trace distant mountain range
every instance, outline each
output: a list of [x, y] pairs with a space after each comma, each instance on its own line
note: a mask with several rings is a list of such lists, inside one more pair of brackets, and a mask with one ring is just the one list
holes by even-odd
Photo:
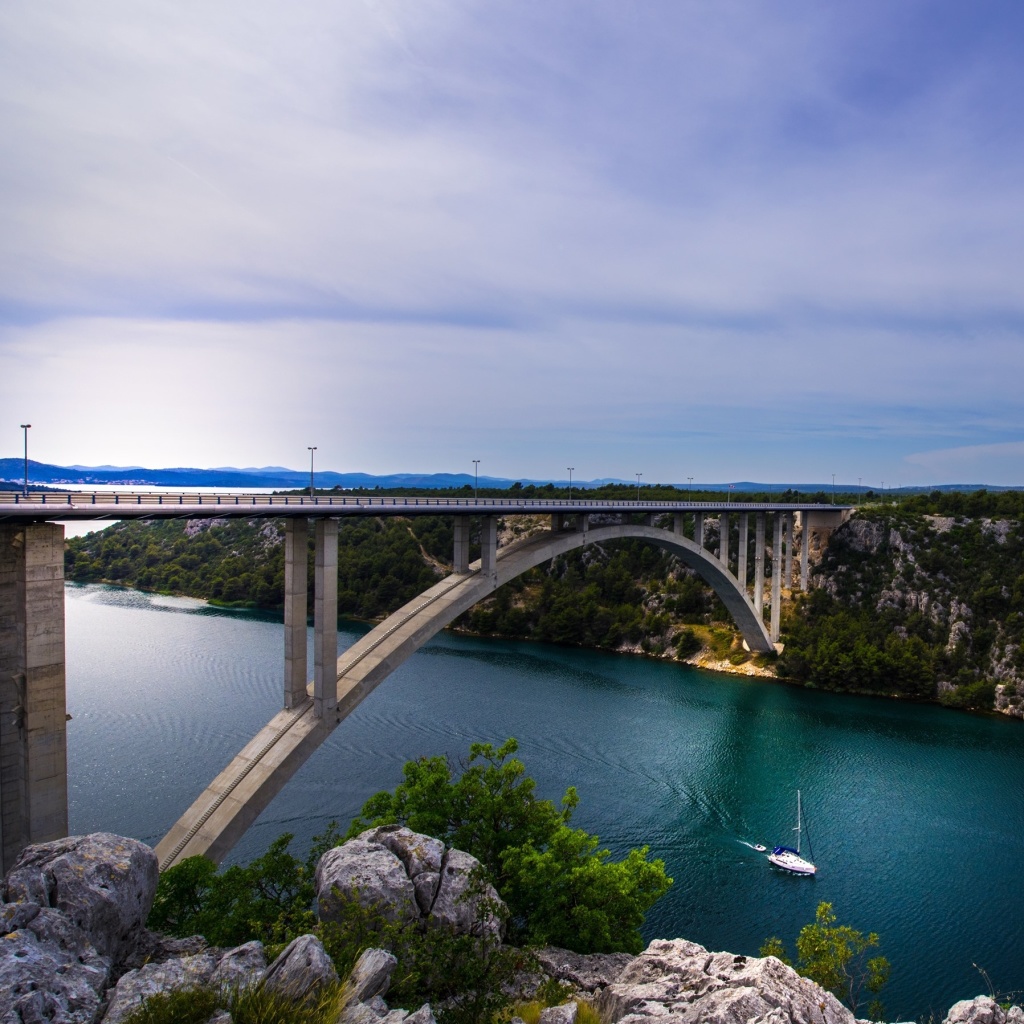
[[[165, 487], [256, 488], [292, 489], [306, 487], [309, 482], [309, 472], [281, 467], [240, 468], [222, 467], [209, 469], [183, 468], [148, 469], [143, 467], [87, 466], [58, 466], [28, 460], [29, 482], [36, 485], [101, 487], [116, 485]], [[466, 473], [441, 473], [427, 474], [405, 473], [378, 475], [317, 470], [315, 480], [317, 488], [395, 488], [426, 489], [457, 488], [474, 485], [474, 475]], [[769, 492], [790, 489], [805, 493], [830, 492], [832, 483], [764, 483], [744, 481], [728, 483], [693, 483], [692, 489], [702, 491]], [[0, 482], [23, 483], [24, 461], [20, 458], [0, 458]], [[573, 480], [573, 488], [590, 489], [609, 484], [635, 485], [635, 480], [601, 478], [587, 481]], [[897, 490], [904, 492], [927, 490], [978, 490], [986, 484], [945, 484], [920, 488], [904, 487]], [[480, 475], [479, 486], [485, 488], [507, 488], [517, 481]], [[567, 486], [568, 480], [522, 479], [522, 484]], [[856, 492], [855, 486], [836, 483], [836, 492]], [[988, 490], [1008, 490], [1013, 488], [988, 486]], [[685, 490], [687, 485], [675, 484]]]

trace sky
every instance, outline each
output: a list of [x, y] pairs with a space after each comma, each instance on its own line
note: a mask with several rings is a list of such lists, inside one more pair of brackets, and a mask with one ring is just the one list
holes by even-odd
[[875, 487], [960, 482], [1024, 486], [1024, 5], [1017, 0], [866, 0], [834, 4], [811, 0], [304, 0], [109, 0], [0, 4], [0, 456], [20, 456], [27, 422], [30, 458], [58, 464], [303, 467], [314, 444], [318, 468], [370, 472], [473, 472], [507, 478], [617, 477], [647, 481], [831, 481]]

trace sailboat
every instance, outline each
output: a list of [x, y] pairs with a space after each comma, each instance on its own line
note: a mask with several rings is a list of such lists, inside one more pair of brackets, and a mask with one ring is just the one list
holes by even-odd
[[785, 846], [776, 846], [768, 857], [769, 862], [782, 869], [795, 874], [812, 876], [816, 874], [816, 867], [813, 862], [801, 856], [802, 809], [801, 811], [801, 794], [797, 789], [797, 823], [794, 830], [797, 834], [797, 842], [796, 849]]

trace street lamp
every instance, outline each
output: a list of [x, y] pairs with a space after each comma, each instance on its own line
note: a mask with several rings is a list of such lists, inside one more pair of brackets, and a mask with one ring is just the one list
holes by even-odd
[[689, 476], [687, 477], [688, 481], [688, 493], [692, 493], [692, 483], [693, 477]]
[[639, 504], [640, 498], [640, 480], [642, 475], [641, 471], [636, 473], [637, 481], [637, 500]]
[[571, 504], [572, 498], [572, 474], [574, 470], [574, 467], [567, 467], [569, 474], [569, 501]]
[[477, 459], [473, 459], [474, 467], [474, 495], [475, 501], [478, 501], [478, 467], [481, 460]]
[[317, 450], [317, 446], [306, 446], [310, 452], [310, 497], [314, 499], [314, 473], [313, 462], [314, 458], [313, 453]]
[[832, 489], [831, 504], [834, 505], [835, 503], [835, 472], [832, 475]]
[[23, 429], [24, 437], [24, 485], [23, 492], [26, 497], [28, 493], [28, 467], [27, 444], [27, 431], [31, 426], [31, 424], [22, 424], [19, 426]]

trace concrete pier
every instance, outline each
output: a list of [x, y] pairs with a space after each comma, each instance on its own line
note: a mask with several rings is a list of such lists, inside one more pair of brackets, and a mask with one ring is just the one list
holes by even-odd
[[460, 574], [468, 572], [470, 545], [470, 521], [468, 516], [458, 516], [453, 519], [454, 537], [454, 561], [453, 571]]
[[810, 532], [807, 512], [801, 512], [801, 564], [800, 585], [802, 592], [807, 592], [809, 584], [809, 566]]
[[314, 714], [316, 718], [323, 718], [331, 714], [336, 705], [338, 593], [338, 519], [315, 519], [314, 621]]
[[0, 862], [0, 873], [8, 871], [25, 845], [66, 837], [68, 825], [65, 674], [64, 583], [64, 526], [50, 523], [0, 524]]
[[788, 590], [792, 588], [792, 569], [793, 559], [792, 555], [793, 541], [793, 518], [792, 513], [783, 513], [784, 532], [785, 564], [783, 582], [783, 589]]
[[729, 514], [724, 512], [720, 514], [719, 527], [720, 536], [719, 559], [727, 568], [729, 564], [729, 545], [730, 519]]
[[284, 708], [290, 709], [301, 705], [307, 698], [308, 663], [307, 659], [308, 585], [308, 521], [304, 519], [290, 519], [285, 521], [284, 635]]
[[749, 518], [748, 513], [741, 513], [739, 517], [738, 548], [737, 559], [737, 580], [745, 593], [748, 581]]
[[485, 516], [480, 519], [481, 571], [487, 575], [495, 575], [497, 566], [497, 518], [493, 516]]
[[758, 615], [763, 621], [764, 599], [764, 567], [765, 545], [765, 513], [759, 511], [755, 516], [755, 548], [754, 571], [754, 598], [753, 602]]
[[779, 640], [781, 613], [781, 590], [783, 559], [783, 530], [784, 524], [782, 515], [776, 514], [773, 518], [773, 540], [772, 563], [770, 623], [769, 633], [773, 643]]
[[700, 549], [704, 548], [704, 512], [696, 512], [694, 515], [694, 541]]

